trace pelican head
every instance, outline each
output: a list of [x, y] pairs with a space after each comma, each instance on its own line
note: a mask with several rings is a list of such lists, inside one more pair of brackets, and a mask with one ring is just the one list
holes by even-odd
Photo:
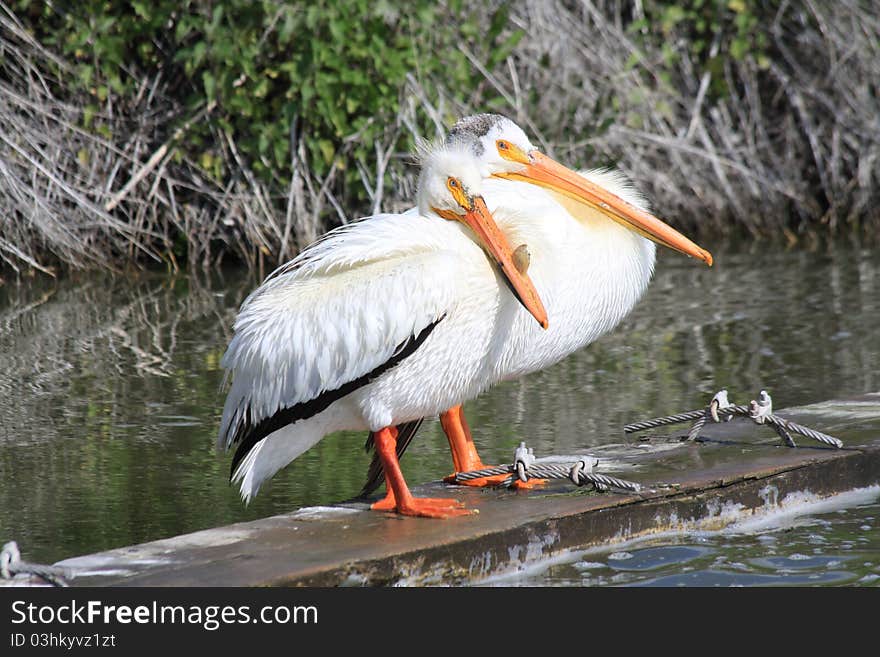
[[517, 268], [513, 250], [488, 209], [481, 195], [483, 177], [478, 162], [469, 149], [448, 145], [434, 148], [424, 156], [418, 186], [418, 209], [423, 216], [435, 215], [446, 220], [459, 221], [470, 228], [478, 243], [483, 247], [498, 266], [508, 286], [519, 301], [535, 318], [544, 329], [548, 327], [547, 313], [531, 279]]
[[661, 220], [564, 166], [539, 151], [530, 141], [522, 129], [508, 118], [495, 114], [478, 114], [463, 118], [456, 123], [447, 135], [447, 145], [468, 150], [477, 161], [481, 175], [526, 182], [546, 188], [552, 193], [559, 194], [596, 209], [613, 220], [649, 239], [711, 265], [713, 261], [712, 255]]

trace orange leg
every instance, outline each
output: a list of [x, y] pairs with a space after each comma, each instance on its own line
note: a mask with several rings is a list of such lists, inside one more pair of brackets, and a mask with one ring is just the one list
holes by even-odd
[[[483, 469], [487, 467], [482, 461], [478, 454], [461, 405], [456, 405], [440, 415], [441, 425], [448, 439], [450, 445], [455, 472], [464, 472]], [[461, 482], [460, 484], [477, 487], [483, 487], [501, 484], [509, 475], [503, 474], [479, 478]], [[515, 488], [533, 488], [544, 484], [547, 480], [533, 479], [524, 483], [517, 480], [513, 483]], [[448, 483], [456, 483], [454, 473], [443, 479]]]
[[469, 514], [473, 512], [463, 508], [464, 504], [457, 500], [445, 498], [417, 498], [413, 497], [404, 479], [396, 453], [397, 430], [393, 427], [387, 427], [373, 434], [377, 452], [382, 462], [389, 492], [386, 498], [374, 504], [371, 508], [378, 510], [394, 510], [403, 515], [437, 518], [444, 518]]
[[482, 461], [478, 454], [468, 425], [465, 419], [462, 406], [456, 405], [440, 415], [441, 425], [448, 439], [452, 453], [453, 463], [456, 472], [462, 472], [481, 469], [487, 467]]

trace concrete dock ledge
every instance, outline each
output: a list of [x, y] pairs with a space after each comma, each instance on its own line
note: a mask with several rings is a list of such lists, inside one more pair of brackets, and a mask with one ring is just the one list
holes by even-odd
[[780, 415], [842, 438], [846, 448], [837, 451], [799, 438], [797, 449], [783, 447], [774, 432], [746, 421], [707, 426], [699, 443], [681, 442], [688, 425], [647, 436], [622, 437], [619, 443], [589, 450], [612, 467], [606, 472], [642, 483], [647, 489], [633, 494], [587, 492], [561, 480], [535, 491], [482, 490], [432, 483], [414, 488], [417, 495], [457, 497], [480, 514], [447, 520], [408, 518], [368, 511], [364, 502], [300, 509], [291, 513], [68, 559], [58, 564], [72, 571], [71, 586], [308, 586], [461, 585], [557, 556], [568, 550], [613, 543], [660, 532], [691, 529], [719, 529], [742, 517], [784, 507], [787, 500], [825, 497], [855, 489], [880, 485], [880, 392], [861, 397], [778, 411]]

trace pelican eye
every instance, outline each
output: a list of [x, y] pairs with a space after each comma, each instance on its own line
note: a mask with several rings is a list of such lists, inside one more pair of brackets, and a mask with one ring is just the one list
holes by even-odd
[[447, 178], [447, 188], [451, 193], [457, 202], [461, 204], [467, 195], [466, 191], [460, 180], [452, 176]]
[[501, 158], [511, 161], [523, 164], [528, 164], [528, 158], [521, 148], [504, 139], [500, 139], [496, 141], [497, 151]]
[[452, 176], [447, 178], [447, 187], [457, 205], [466, 211], [473, 209], [473, 202], [468, 192], [460, 180]]

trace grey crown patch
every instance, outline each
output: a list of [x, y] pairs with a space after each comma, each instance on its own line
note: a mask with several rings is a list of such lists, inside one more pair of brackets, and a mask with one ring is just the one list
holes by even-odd
[[482, 113], [462, 118], [450, 130], [446, 139], [446, 144], [451, 145], [455, 143], [461, 143], [470, 144], [473, 155], [481, 157], [485, 149], [479, 140], [493, 128], [506, 118], [497, 114]]

